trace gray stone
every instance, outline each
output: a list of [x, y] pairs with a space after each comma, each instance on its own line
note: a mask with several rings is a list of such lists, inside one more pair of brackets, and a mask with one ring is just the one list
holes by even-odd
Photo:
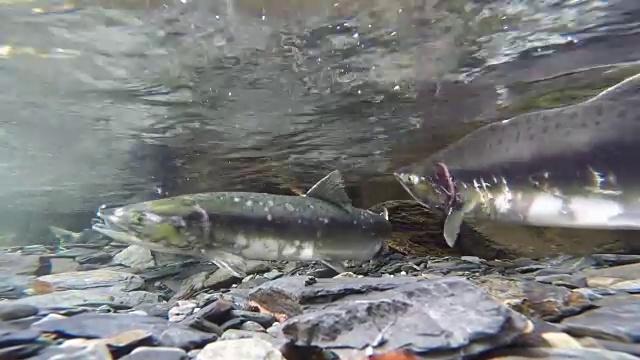
[[637, 280], [627, 280], [615, 283], [610, 286], [610, 289], [627, 292], [627, 293], [634, 294], [640, 293], [640, 279], [635, 279]]
[[220, 268], [213, 273], [209, 275], [202, 285], [202, 288], [216, 290], [224, 288], [228, 288], [235, 284], [239, 283], [242, 279], [232, 274], [228, 269]]
[[[240, 283], [242, 278], [234, 276], [228, 269], [220, 268], [207, 277], [202, 286], [206, 289], [219, 290], [217, 289], [229, 288], [233, 285]], [[264, 273], [270, 270], [268, 263], [266, 261], [246, 260], [244, 272], [245, 270], [246, 275], [250, 275]]]
[[134, 350], [129, 354], [125, 356], [120, 358], [120, 360], [151, 360], [149, 359], [158, 360], [183, 360], [188, 359], [187, 352], [179, 348], [163, 347], [139, 347]]
[[264, 273], [265, 274], [261, 275], [270, 280], [274, 280], [280, 278], [284, 276], [284, 273], [275, 270], [271, 270], [271, 271]]
[[637, 296], [629, 295], [619, 296], [604, 298], [598, 303], [601, 307], [587, 311], [581, 314], [565, 319], [561, 323], [564, 331], [574, 336], [588, 336], [608, 340], [613, 340], [627, 342], [640, 342], [640, 300]]
[[205, 283], [210, 276], [210, 272], [199, 272], [189, 277], [183, 281], [179, 289], [176, 293], [171, 299], [170, 302], [174, 302], [185, 299], [189, 299], [195, 294], [205, 288]]
[[[259, 338], [263, 340], [267, 341], [273, 344], [278, 344], [278, 342], [274, 337], [264, 332], [257, 332], [238, 329], [228, 329], [221, 336], [219, 341], [232, 340], [251, 338]], [[285, 342], [281, 341], [279, 343], [282, 344]]]
[[143, 303], [135, 306], [136, 310], [144, 311], [148, 315], [167, 319], [169, 317], [168, 313], [172, 306], [168, 303], [162, 303], [156, 302], [158, 303]]
[[635, 263], [631, 264], [606, 268], [596, 269], [588, 269], [575, 274], [576, 277], [583, 277], [587, 278], [596, 277], [601, 277], [618, 278], [624, 280], [633, 280], [640, 279], [640, 263]]
[[[314, 346], [333, 351], [345, 358], [363, 355], [362, 350], [370, 346], [381, 352], [403, 348], [425, 355], [438, 354], [439, 358], [458, 358], [459, 354], [472, 355], [508, 344], [525, 331], [527, 324], [526, 318], [492, 299], [485, 291], [466, 280], [454, 277], [418, 281], [375, 293], [349, 296], [330, 304], [307, 306], [305, 313], [288, 319], [283, 325], [282, 331], [285, 336], [299, 346]], [[334, 290], [338, 288], [338, 284], [334, 284]], [[352, 279], [336, 279], [344, 281]]]
[[219, 334], [222, 334], [222, 329], [218, 327], [231, 319], [231, 312], [233, 309], [233, 305], [231, 302], [224, 300], [215, 300], [202, 308], [198, 311], [184, 318], [180, 323], [186, 326]]
[[54, 333], [69, 337], [90, 338], [110, 338], [130, 330], [141, 330], [150, 332], [152, 337], [160, 346], [177, 347], [187, 350], [201, 346], [217, 339], [217, 335], [199, 331], [176, 324], [171, 324], [166, 320], [155, 317], [127, 314], [106, 314], [84, 313], [67, 318], [44, 321], [34, 324], [32, 328], [48, 333]]
[[171, 322], [179, 322], [184, 320], [187, 316], [191, 315], [196, 308], [197, 304], [193, 302], [180, 300], [168, 311], [168, 320]]
[[566, 288], [540, 283], [533, 281], [525, 281], [523, 284], [523, 289], [526, 300], [525, 305], [518, 309], [519, 311], [530, 315], [534, 315], [548, 321], [556, 321], [569, 316], [574, 315], [594, 306], [589, 297], [582, 293], [570, 290]]
[[272, 315], [263, 313], [249, 311], [239, 310], [231, 310], [231, 316], [239, 319], [243, 322], [250, 321], [260, 324], [264, 329], [269, 327], [278, 320]]
[[[15, 330], [6, 326], [2, 326], [0, 329], [0, 347], [6, 347], [34, 342], [34, 341], [40, 337], [41, 332], [34, 330]], [[0, 323], [1, 326], [4, 323]]]
[[74, 247], [69, 249], [57, 252], [56, 254], [51, 256], [53, 258], [69, 258], [74, 259], [78, 257], [88, 256], [100, 251], [95, 249], [90, 248], [78, 247]]
[[543, 283], [548, 284], [563, 286], [578, 288], [579, 287], [584, 286], [584, 284], [578, 282], [574, 282], [572, 276], [568, 274], [554, 274], [552, 275], [544, 275], [535, 277], [535, 281]]
[[242, 339], [222, 341], [208, 344], [198, 353], [196, 360], [236, 360], [240, 359], [245, 360], [286, 360], [278, 349], [274, 345], [267, 341], [255, 337], [250, 339]]
[[140, 246], [136, 245], [131, 245], [119, 253], [113, 258], [113, 262], [124, 265], [134, 268], [143, 269], [150, 268], [156, 266], [154, 258], [150, 250]]
[[0, 320], [5, 321], [14, 320], [29, 317], [35, 315], [39, 312], [38, 308], [34, 306], [26, 304], [17, 304], [10, 301], [0, 302]]
[[[246, 321], [241, 325], [241, 329], [243, 330], [257, 332], [263, 332], [265, 331], [265, 327], [264, 327], [258, 323], [253, 321]], [[274, 322], [276, 322], [275, 320], [274, 318]]]

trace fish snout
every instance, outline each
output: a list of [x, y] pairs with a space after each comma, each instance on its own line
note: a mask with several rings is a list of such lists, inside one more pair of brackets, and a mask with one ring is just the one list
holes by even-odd
[[104, 204], [99, 207], [96, 213], [97, 217], [108, 227], [112, 228], [129, 229], [141, 224], [144, 219], [144, 215], [140, 212], [121, 204]]

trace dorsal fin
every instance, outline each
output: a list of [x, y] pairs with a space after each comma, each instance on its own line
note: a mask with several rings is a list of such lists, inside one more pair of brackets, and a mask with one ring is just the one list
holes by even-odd
[[310, 197], [328, 202], [343, 208], [348, 208], [352, 206], [352, 203], [346, 192], [343, 178], [341, 174], [338, 170], [334, 170], [309, 189], [305, 195], [306, 197]]
[[613, 86], [606, 89], [594, 97], [587, 101], [615, 100], [619, 100], [640, 95], [640, 74], [636, 74], [636, 75], [629, 77]]

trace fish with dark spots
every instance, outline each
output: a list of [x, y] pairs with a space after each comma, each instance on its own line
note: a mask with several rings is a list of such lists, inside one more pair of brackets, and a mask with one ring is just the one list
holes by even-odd
[[604, 91], [593, 98], [579, 104], [520, 115], [481, 127], [460, 140], [419, 162], [396, 170], [393, 174], [407, 191], [424, 206], [442, 211], [446, 217], [442, 235], [452, 248], [457, 239], [462, 221], [466, 218], [538, 226], [575, 228], [640, 230], [640, 167], [637, 160], [640, 153], [640, 122], [636, 121], [640, 112], [640, 96], [636, 96], [640, 87], [640, 73]]
[[102, 221], [93, 225], [94, 229], [117, 240], [162, 252], [190, 255], [207, 259], [230, 270], [238, 276], [244, 275], [245, 260], [279, 260], [320, 261], [340, 272], [344, 270], [338, 262], [345, 260], [370, 260], [378, 253], [391, 232], [391, 227], [386, 210], [380, 214], [354, 207], [346, 193], [341, 173], [337, 169], [315, 184], [305, 195], [293, 196], [246, 192], [216, 192], [185, 195], [111, 208], [102, 207], [97, 214]]

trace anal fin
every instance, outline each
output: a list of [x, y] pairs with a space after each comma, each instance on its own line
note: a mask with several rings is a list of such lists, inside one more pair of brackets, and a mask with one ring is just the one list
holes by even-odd
[[613, 216], [608, 219], [609, 224], [612, 229], [633, 229], [635, 230], [640, 229], [640, 212], [636, 211], [630, 212], [624, 212], [620, 214]]

